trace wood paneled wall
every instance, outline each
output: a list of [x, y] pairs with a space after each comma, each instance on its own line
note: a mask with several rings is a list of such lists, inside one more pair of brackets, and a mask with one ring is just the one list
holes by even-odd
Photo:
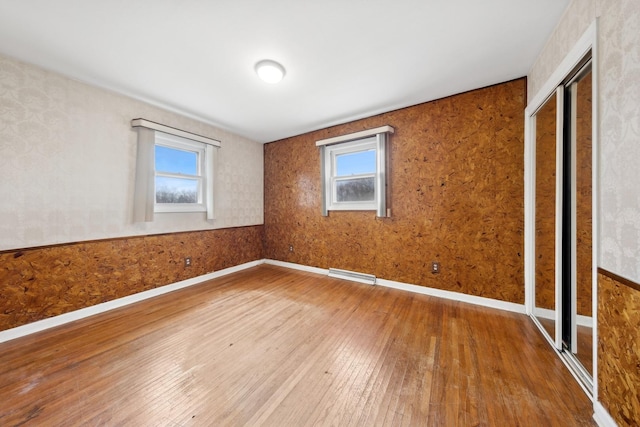
[[[501, 84], [282, 140], [265, 145], [265, 254], [267, 258], [326, 268], [331, 267], [370, 273], [382, 278], [519, 303], [524, 301], [523, 268], [524, 188], [523, 170], [524, 113], [526, 80], [522, 78]], [[396, 131], [390, 142], [390, 170], [388, 181], [392, 217], [376, 219], [375, 212], [331, 212], [328, 217], [321, 216], [320, 158], [314, 141], [384, 125], [392, 125]], [[430, 269], [431, 260], [441, 262], [441, 274], [432, 274]]]
[[640, 284], [630, 283], [600, 269], [598, 276], [598, 398], [609, 413], [620, 426], [637, 426], [640, 421]]
[[556, 121], [557, 101], [555, 93], [536, 114], [536, 146], [535, 169], [535, 301], [536, 307], [555, 310], [555, 290], [556, 220]]
[[[19, 250], [0, 253], [0, 330], [4, 330], [169, 284], [247, 262], [263, 258], [263, 226], [243, 227], [96, 241]], [[192, 257], [191, 267], [184, 267], [184, 257]]]

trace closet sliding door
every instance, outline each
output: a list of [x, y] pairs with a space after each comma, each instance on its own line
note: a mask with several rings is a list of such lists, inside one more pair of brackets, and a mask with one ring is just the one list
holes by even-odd
[[561, 194], [559, 188], [561, 174], [557, 175], [557, 171], [561, 166], [561, 161], [562, 110], [557, 108], [557, 96], [555, 92], [535, 114], [535, 252], [534, 315], [551, 340], [560, 344], [558, 332], [560, 325], [556, 320], [557, 312], [556, 284], [560, 271], [557, 254], [560, 250], [559, 242], [561, 235], [557, 216], [560, 212]]
[[591, 55], [587, 54], [566, 75], [560, 83], [529, 117], [531, 144], [529, 165], [534, 166], [529, 176], [532, 197], [532, 243], [528, 247], [533, 250], [533, 256], [528, 258], [532, 271], [528, 282], [530, 299], [528, 307], [536, 323], [548, 340], [567, 362], [587, 392], [593, 393], [594, 322], [592, 293], [594, 272], [593, 263], [593, 166], [593, 93]]
[[593, 250], [592, 239], [592, 176], [593, 172], [592, 163], [592, 75], [591, 62], [587, 62], [579, 68], [575, 74], [564, 86], [565, 96], [564, 114], [565, 118], [563, 151], [567, 154], [564, 157], [563, 242], [562, 314], [563, 348], [574, 356], [580, 367], [585, 370], [582, 374], [592, 378], [593, 372], [593, 356], [592, 275], [592, 256]]

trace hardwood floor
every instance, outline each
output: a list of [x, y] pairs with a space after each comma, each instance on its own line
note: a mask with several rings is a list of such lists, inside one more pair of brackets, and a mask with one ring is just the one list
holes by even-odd
[[[593, 376], [593, 328], [584, 326], [577, 326], [577, 339], [578, 337], [577, 347], [578, 353], [575, 355], [577, 359], [591, 376]], [[537, 319], [552, 339], [555, 335], [555, 321], [549, 319], [539, 318]]]
[[0, 344], [0, 426], [35, 425], [225, 426], [248, 425], [298, 426], [303, 425], [522, 426], [593, 425], [591, 403], [528, 317], [386, 288], [361, 284], [264, 265], [38, 334]]

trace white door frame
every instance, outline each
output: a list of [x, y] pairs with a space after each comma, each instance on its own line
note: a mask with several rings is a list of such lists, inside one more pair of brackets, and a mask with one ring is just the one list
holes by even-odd
[[[586, 390], [597, 402], [597, 320], [597, 275], [599, 240], [598, 230], [599, 216], [598, 155], [599, 151], [598, 94], [598, 24], [596, 19], [589, 27], [527, 106], [525, 110], [525, 270], [525, 306], [527, 314], [533, 317], [535, 301], [534, 287], [535, 279], [535, 121], [535, 114], [591, 49], [592, 60], [592, 118], [592, 209], [592, 281], [593, 351], [593, 390]], [[560, 299], [556, 295], [556, 338], [553, 344], [558, 352], [562, 340], [558, 331], [561, 313], [558, 309]], [[556, 266], [562, 253], [556, 246]], [[570, 367], [570, 369], [579, 383], [584, 386]], [[556, 225], [556, 238], [558, 238], [558, 225]], [[556, 268], [556, 280], [558, 280], [558, 269]]]

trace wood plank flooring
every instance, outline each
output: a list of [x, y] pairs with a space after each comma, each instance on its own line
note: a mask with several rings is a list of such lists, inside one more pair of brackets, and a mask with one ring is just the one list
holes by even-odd
[[[584, 326], [577, 326], [577, 336], [578, 340], [577, 347], [578, 351], [576, 355], [575, 355], [577, 359], [592, 377], [593, 375], [593, 328]], [[541, 325], [553, 340], [555, 335], [555, 321], [550, 319], [537, 318]]]
[[37, 425], [226, 426], [302, 426], [514, 426], [593, 425], [591, 403], [528, 317], [381, 287], [366, 285], [264, 265], [38, 334], [0, 344], [0, 426]]

